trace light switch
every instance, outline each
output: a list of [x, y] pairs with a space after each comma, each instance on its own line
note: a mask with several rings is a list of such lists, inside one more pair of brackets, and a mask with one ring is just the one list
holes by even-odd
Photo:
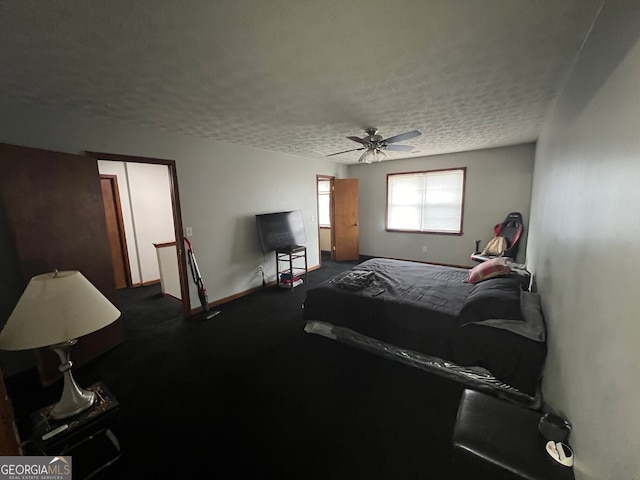
[[193, 236], [193, 232], [192, 227], [185, 227], [185, 234], [187, 238], [189, 238]]

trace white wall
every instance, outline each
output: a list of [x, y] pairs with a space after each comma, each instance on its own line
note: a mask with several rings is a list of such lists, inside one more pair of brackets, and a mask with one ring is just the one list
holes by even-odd
[[117, 177], [132, 279], [134, 285], [156, 281], [161, 277], [154, 243], [165, 243], [175, 241], [169, 174], [168, 167], [164, 165], [98, 160], [98, 169], [101, 174], [117, 175]]
[[[24, 106], [6, 100], [0, 103], [0, 142], [79, 154], [87, 150], [176, 160], [179, 188], [184, 226], [192, 226], [194, 235], [192, 241], [202, 275], [211, 301], [224, 298], [261, 285], [262, 278], [257, 275], [257, 267], [263, 265], [268, 276], [275, 278], [274, 255], [263, 255], [260, 250], [255, 223], [255, 214], [300, 208], [304, 216], [308, 238], [308, 258], [310, 268], [319, 264], [317, 216], [316, 174], [345, 177], [346, 167], [321, 159], [313, 159], [163, 132], [158, 132], [105, 121], [89, 119], [63, 112]], [[191, 281], [190, 292], [191, 306], [199, 306], [197, 292]]]
[[640, 331], [638, 267], [640, 263], [640, 222], [637, 215], [640, 210], [640, 44], [639, 40], [640, 6], [637, 2], [607, 3], [562, 95], [546, 122], [536, 152], [528, 257], [542, 301], [549, 332], [547, 361], [544, 372], [543, 392], [546, 402], [574, 425], [570, 440], [576, 455], [575, 471], [577, 479], [640, 479]]
[[176, 243], [172, 244], [168, 244], [156, 246], [157, 262], [159, 267], [162, 293], [173, 296], [174, 298], [181, 299], [181, 288], [179, 276], [179, 269]]
[[321, 251], [331, 252], [331, 228], [323, 227], [319, 231], [320, 241], [320, 247]]
[[[474, 240], [482, 240], [481, 248], [494, 236], [493, 226], [502, 222], [508, 213], [516, 211], [522, 213], [525, 224], [525, 236], [521, 241], [518, 261], [524, 263], [526, 239], [526, 225], [528, 221], [534, 157], [534, 144], [524, 144], [515, 146], [401, 160], [387, 161], [366, 165], [349, 166], [349, 176], [360, 180], [360, 252], [364, 255], [379, 256], [456, 265], [475, 265], [469, 258], [475, 247]], [[467, 167], [463, 228], [464, 234], [460, 236], [413, 233], [385, 232], [386, 196], [386, 177], [388, 173], [395, 173], [448, 168]], [[427, 245], [427, 253], [423, 252], [423, 245]]]
[[127, 163], [126, 168], [129, 181], [129, 188], [139, 262], [142, 283], [158, 280], [160, 276], [157, 254], [153, 243], [163, 243], [175, 241], [175, 236], [169, 176], [169, 168], [165, 165], [134, 163]]

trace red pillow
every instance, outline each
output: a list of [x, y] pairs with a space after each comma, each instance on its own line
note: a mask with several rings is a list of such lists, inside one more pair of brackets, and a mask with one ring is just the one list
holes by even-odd
[[507, 274], [511, 272], [511, 268], [508, 263], [508, 257], [498, 257], [479, 264], [470, 270], [468, 278], [464, 282], [475, 284], [484, 280]]

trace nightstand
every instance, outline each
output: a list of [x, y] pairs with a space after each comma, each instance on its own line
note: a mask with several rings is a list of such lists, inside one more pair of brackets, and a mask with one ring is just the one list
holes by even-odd
[[28, 455], [46, 455], [73, 456], [73, 479], [86, 478], [98, 472], [120, 458], [120, 447], [117, 439], [110, 428], [110, 424], [119, 412], [119, 403], [103, 384], [97, 383], [87, 389], [96, 393], [96, 400], [90, 408], [74, 416], [59, 420], [53, 419], [50, 415], [53, 405], [45, 407], [35, 412], [30, 416], [31, 430], [29, 437], [31, 441], [27, 443], [25, 449]]

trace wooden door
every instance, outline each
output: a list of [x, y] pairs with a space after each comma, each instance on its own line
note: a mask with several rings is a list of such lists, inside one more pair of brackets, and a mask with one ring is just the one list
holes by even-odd
[[334, 257], [335, 261], [355, 260], [359, 259], [359, 186], [358, 179], [334, 179], [333, 200], [334, 219], [333, 228], [333, 249]]
[[124, 229], [124, 224], [116, 175], [100, 175], [100, 177], [107, 230], [113, 264], [115, 281], [115, 285], [117, 289], [127, 288], [132, 286], [130, 267], [128, 258], [126, 240]]
[[[55, 270], [79, 270], [91, 282], [113, 303], [117, 305], [116, 291], [97, 164], [96, 159], [80, 156], [4, 144], [0, 144], [0, 198], [4, 206], [10, 236], [13, 240], [23, 288], [33, 276]], [[118, 320], [97, 332], [81, 337], [71, 353], [74, 364], [81, 365], [119, 344], [124, 337], [122, 321]], [[46, 348], [36, 350], [36, 361], [43, 384], [48, 385], [58, 378], [59, 359], [53, 352]]]

